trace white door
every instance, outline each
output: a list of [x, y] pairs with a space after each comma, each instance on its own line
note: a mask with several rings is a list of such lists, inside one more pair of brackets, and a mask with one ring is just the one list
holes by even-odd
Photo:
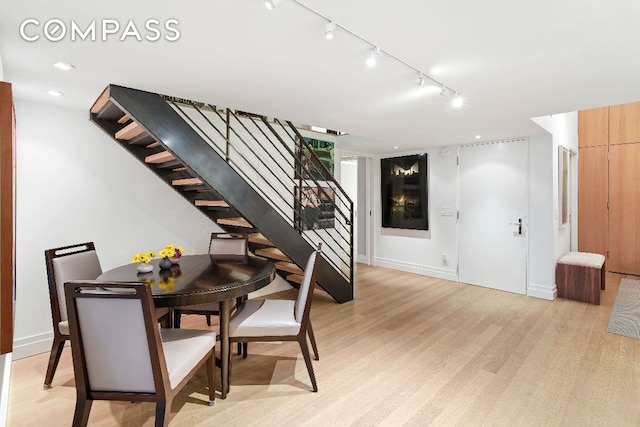
[[526, 295], [527, 239], [526, 235], [527, 213], [527, 140], [509, 141], [459, 147], [459, 172], [460, 176], [459, 203], [459, 281], [466, 283]]

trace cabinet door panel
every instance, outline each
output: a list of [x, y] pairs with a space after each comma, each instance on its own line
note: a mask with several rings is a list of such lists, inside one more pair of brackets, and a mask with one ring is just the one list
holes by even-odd
[[587, 110], [578, 111], [578, 121], [579, 147], [589, 147], [607, 145], [609, 142], [609, 107], [604, 107]]
[[608, 243], [608, 212], [607, 207], [608, 193], [608, 175], [607, 146], [579, 148], [578, 171], [578, 247], [580, 252], [589, 252], [602, 254], [606, 256]]
[[635, 143], [640, 142], [640, 102], [613, 106], [610, 107], [609, 136], [609, 144], [618, 144]]
[[609, 193], [610, 197], [609, 222], [609, 232], [610, 236], [609, 243], [610, 257], [608, 261], [608, 270], [617, 272], [640, 275], [640, 223], [640, 177], [640, 144], [636, 144], [629, 144], [610, 146], [610, 170]]

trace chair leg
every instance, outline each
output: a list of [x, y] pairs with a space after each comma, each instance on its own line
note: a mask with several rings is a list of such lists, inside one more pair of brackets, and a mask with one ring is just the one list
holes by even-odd
[[237, 345], [237, 353], [238, 355], [242, 355], [243, 354], [242, 351], [242, 343], [238, 342]]
[[206, 320], [207, 326], [211, 327], [211, 315], [207, 314], [206, 316]]
[[180, 328], [181, 320], [181, 314], [180, 310], [175, 309], [174, 312], [173, 328]]
[[243, 344], [242, 342], [242, 349], [243, 359], [246, 359], [248, 354], [248, 342], [244, 342]]
[[75, 427], [84, 427], [87, 425], [90, 412], [92, 406], [93, 400], [89, 400], [85, 398], [78, 397], [77, 399], [73, 421], [72, 426]]
[[164, 427], [168, 426], [169, 422], [169, 418], [171, 406], [171, 401], [161, 400], [156, 402], [155, 427]]
[[316, 343], [315, 338], [311, 324], [311, 322], [309, 318], [308, 324], [308, 328], [307, 330], [309, 337], [314, 353], [315, 356], [315, 360], [319, 360], [319, 355]]
[[213, 353], [211, 358], [207, 360], [206, 364], [208, 385], [209, 399], [209, 406], [213, 406], [215, 403], [215, 372], [216, 368], [215, 357], [215, 353]]
[[314, 373], [311, 358], [306, 339], [306, 335], [302, 335], [299, 339], [298, 343], [299, 342], [308, 371], [312, 384], [314, 393], [318, 391], [318, 390]]
[[48, 389], [51, 388], [51, 384], [56, 370], [66, 341], [66, 339], [60, 339], [56, 340], [55, 337], [53, 342], [47, 369], [44, 382], [44, 389]]

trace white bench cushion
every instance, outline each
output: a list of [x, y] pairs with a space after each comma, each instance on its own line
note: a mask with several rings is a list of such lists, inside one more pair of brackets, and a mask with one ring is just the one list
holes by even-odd
[[569, 252], [558, 260], [558, 264], [563, 264], [580, 266], [594, 268], [601, 268], [605, 261], [604, 255], [592, 253], [582, 252]]

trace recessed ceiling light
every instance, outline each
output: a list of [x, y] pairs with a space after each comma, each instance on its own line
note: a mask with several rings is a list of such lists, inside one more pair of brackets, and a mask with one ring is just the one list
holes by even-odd
[[481, 135], [475, 135], [474, 139], [475, 138], [476, 139], [480, 139], [481, 137]]
[[63, 62], [58, 61], [53, 64], [56, 68], [61, 69], [59, 70], [69, 71], [73, 70], [75, 68], [73, 65]]
[[398, 146], [395, 146], [392, 148], [397, 149], [398, 149]]
[[59, 91], [55, 90], [49, 90], [47, 93], [52, 96], [58, 97], [63, 95], [63, 93]]

